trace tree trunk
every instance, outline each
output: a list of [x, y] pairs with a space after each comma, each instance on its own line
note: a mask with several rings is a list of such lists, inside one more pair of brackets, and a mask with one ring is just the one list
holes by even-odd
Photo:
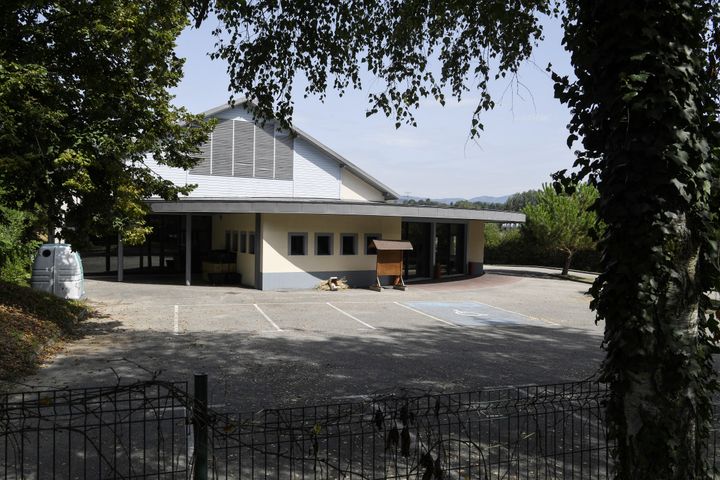
[[569, 270], [571, 263], [573, 255], [573, 252], [566, 252], [566, 257], [564, 263], [563, 269], [561, 274], [562, 276], [566, 276], [569, 274]]
[[701, 438], [698, 429], [698, 404], [703, 392], [697, 376], [690, 373], [699, 371], [694, 354], [698, 351], [698, 275], [697, 266], [699, 252], [683, 215], [679, 215], [676, 227], [680, 237], [667, 242], [665, 252], [672, 257], [676, 275], [654, 276], [658, 280], [656, 305], [649, 313], [648, 323], [645, 328], [628, 328], [628, 318], [607, 318], [609, 331], [624, 331], [624, 335], [640, 335], [643, 339], [637, 352], [620, 349], [638, 348], [639, 345], [618, 342], [609, 349], [609, 357], [624, 358], [623, 371], [612, 383], [614, 397], [610, 410], [615, 425], [618, 442], [617, 474], [619, 479], [680, 479], [703, 478], [699, 473], [704, 451], [699, 446]]
[[556, 76], [556, 93], [573, 111], [570, 142], [582, 136], [583, 149], [575, 164], [589, 172], [595, 171], [600, 198], [595, 207], [606, 228], [600, 241], [602, 273], [592, 287], [593, 307], [605, 325], [604, 348], [607, 354], [602, 369], [602, 379], [611, 385], [612, 397], [607, 406], [608, 435], [615, 444], [613, 454], [616, 478], [623, 480], [681, 480], [713, 478], [713, 470], [707, 466], [706, 448], [712, 417], [712, 395], [716, 387], [713, 356], [720, 331], [699, 308], [703, 292], [710, 290], [718, 279], [716, 206], [718, 89], [715, 74], [709, 75], [705, 38], [715, 2], [581, 0], [568, 3], [564, 42], [572, 53], [577, 82]]

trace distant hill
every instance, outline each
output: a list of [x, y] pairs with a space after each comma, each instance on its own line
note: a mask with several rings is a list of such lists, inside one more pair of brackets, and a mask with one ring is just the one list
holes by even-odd
[[[509, 195], [505, 195], [503, 196], [482, 196], [474, 197], [468, 200], [468, 199], [456, 197], [450, 198], [431, 198], [429, 199], [435, 202], [449, 204], [463, 200], [467, 200], [471, 202], [498, 203], [505, 203], [509, 197]], [[400, 203], [410, 200], [425, 200], [430, 197], [405, 196], [401, 196], [398, 201]]]
[[502, 196], [483, 196], [475, 197], [470, 199], [471, 202], [498, 203], [505, 203], [511, 195], [504, 195]]

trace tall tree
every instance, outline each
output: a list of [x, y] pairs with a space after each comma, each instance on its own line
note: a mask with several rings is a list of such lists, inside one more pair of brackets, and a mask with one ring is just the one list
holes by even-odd
[[[563, 16], [566, 46], [571, 52], [577, 81], [557, 77], [556, 95], [570, 105], [572, 112], [570, 145], [581, 136], [584, 148], [578, 158], [574, 181], [588, 176], [599, 188], [598, 216], [609, 226], [601, 243], [604, 271], [592, 289], [597, 318], [606, 322], [604, 378], [611, 384], [615, 397], [608, 411], [612, 437], [617, 441], [617, 474], [621, 479], [704, 478], [710, 476], [701, 446], [709, 431], [711, 390], [716, 385], [711, 363], [718, 323], [704, 314], [705, 296], [718, 277], [717, 247], [710, 233], [718, 219], [713, 179], [717, 178], [718, 43], [717, 0], [602, 0], [567, 0]], [[257, 2], [232, 3], [198, 0], [194, 12], [198, 23], [214, 8], [220, 21], [216, 57], [228, 60], [231, 90], [254, 100], [256, 114], [288, 120], [292, 112], [293, 82], [301, 74], [309, 80], [304, 93], [323, 96], [329, 87], [340, 91], [359, 86], [362, 67], [382, 80], [380, 91], [370, 95], [368, 114], [380, 112], [413, 125], [412, 111], [428, 95], [443, 103], [446, 90], [457, 98], [472, 88], [481, 98], [470, 126], [473, 136], [482, 128], [478, 115], [495, 104], [487, 91], [489, 79], [513, 75], [541, 35], [539, 15], [554, 13], [548, 0], [430, 2], [419, 0], [392, 0]]]
[[10, 0], [0, 10], [0, 185], [5, 189], [5, 202], [20, 202], [22, 209], [40, 212], [50, 230], [60, 226], [64, 238], [80, 244], [90, 234], [118, 230], [131, 242], [141, 241], [147, 232], [145, 198], [155, 195], [170, 199], [188, 191], [158, 177], [143, 163], [150, 153], [162, 164], [187, 168], [193, 164], [197, 147], [207, 136], [208, 128], [204, 120], [170, 104], [169, 88], [177, 85], [182, 76], [182, 60], [174, 54], [175, 40], [188, 21], [187, 10], [182, 0], [162, 0], [154, 2], [110, 0], [98, 2], [30, 2]]
[[618, 472], [622, 478], [704, 478], [710, 476], [702, 443], [710, 429], [711, 394], [715, 384], [712, 354], [717, 352], [718, 321], [706, 313], [709, 305], [705, 293], [718, 285], [718, 259], [716, 228], [718, 220], [717, 184], [719, 155], [717, 46], [720, 39], [718, 28], [718, 2], [657, 0], [638, 2], [577, 0], [568, 3], [568, 13], [564, 19], [566, 44], [570, 51], [577, 81], [557, 77], [556, 93], [573, 110], [568, 144], [581, 137], [582, 148], [577, 157], [578, 176], [588, 175], [601, 192], [597, 211], [608, 227], [602, 241], [602, 273], [592, 289], [598, 318], [604, 320], [606, 357], [602, 372], [615, 394], [608, 410], [612, 435], [617, 441]]
[[581, 184], [570, 193], [566, 192], [558, 192], [551, 186], [545, 186], [536, 196], [537, 204], [525, 206], [524, 212], [527, 217], [525, 228], [533, 240], [545, 247], [562, 252], [565, 256], [562, 275], [568, 275], [573, 256], [578, 251], [582, 249], [589, 249], [594, 248], [593, 231], [598, 226], [597, 215], [591, 208], [597, 199], [598, 195], [597, 189], [591, 185]]

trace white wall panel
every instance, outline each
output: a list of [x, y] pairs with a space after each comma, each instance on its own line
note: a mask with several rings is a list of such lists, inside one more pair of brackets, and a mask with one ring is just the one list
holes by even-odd
[[340, 199], [340, 167], [337, 161], [322, 152], [302, 138], [298, 137], [294, 143], [295, 150], [294, 155], [293, 175], [294, 179], [294, 196], [298, 198], [321, 198]]
[[147, 160], [146, 163], [155, 173], [177, 185], [198, 184], [197, 188], [190, 194], [190, 198], [247, 197], [254, 197], [287, 198], [292, 197], [293, 181], [270, 180], [254, 178], [230, 177], [190, 174], [179, 168], [175, 168], [159, 165], [152, 160]]

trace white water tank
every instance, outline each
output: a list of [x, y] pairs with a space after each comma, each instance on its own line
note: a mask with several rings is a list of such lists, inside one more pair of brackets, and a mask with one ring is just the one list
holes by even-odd
[[84, 286], [84, 278], [82, 264], [79, 254], [73, 251], [69, 244], [43, 244], [39, 249], [33, 264], [31, 283], [32, 288], [38, 290], [53, 294], [59, 297], [67, 299], [80, 299], [85, 295]]

